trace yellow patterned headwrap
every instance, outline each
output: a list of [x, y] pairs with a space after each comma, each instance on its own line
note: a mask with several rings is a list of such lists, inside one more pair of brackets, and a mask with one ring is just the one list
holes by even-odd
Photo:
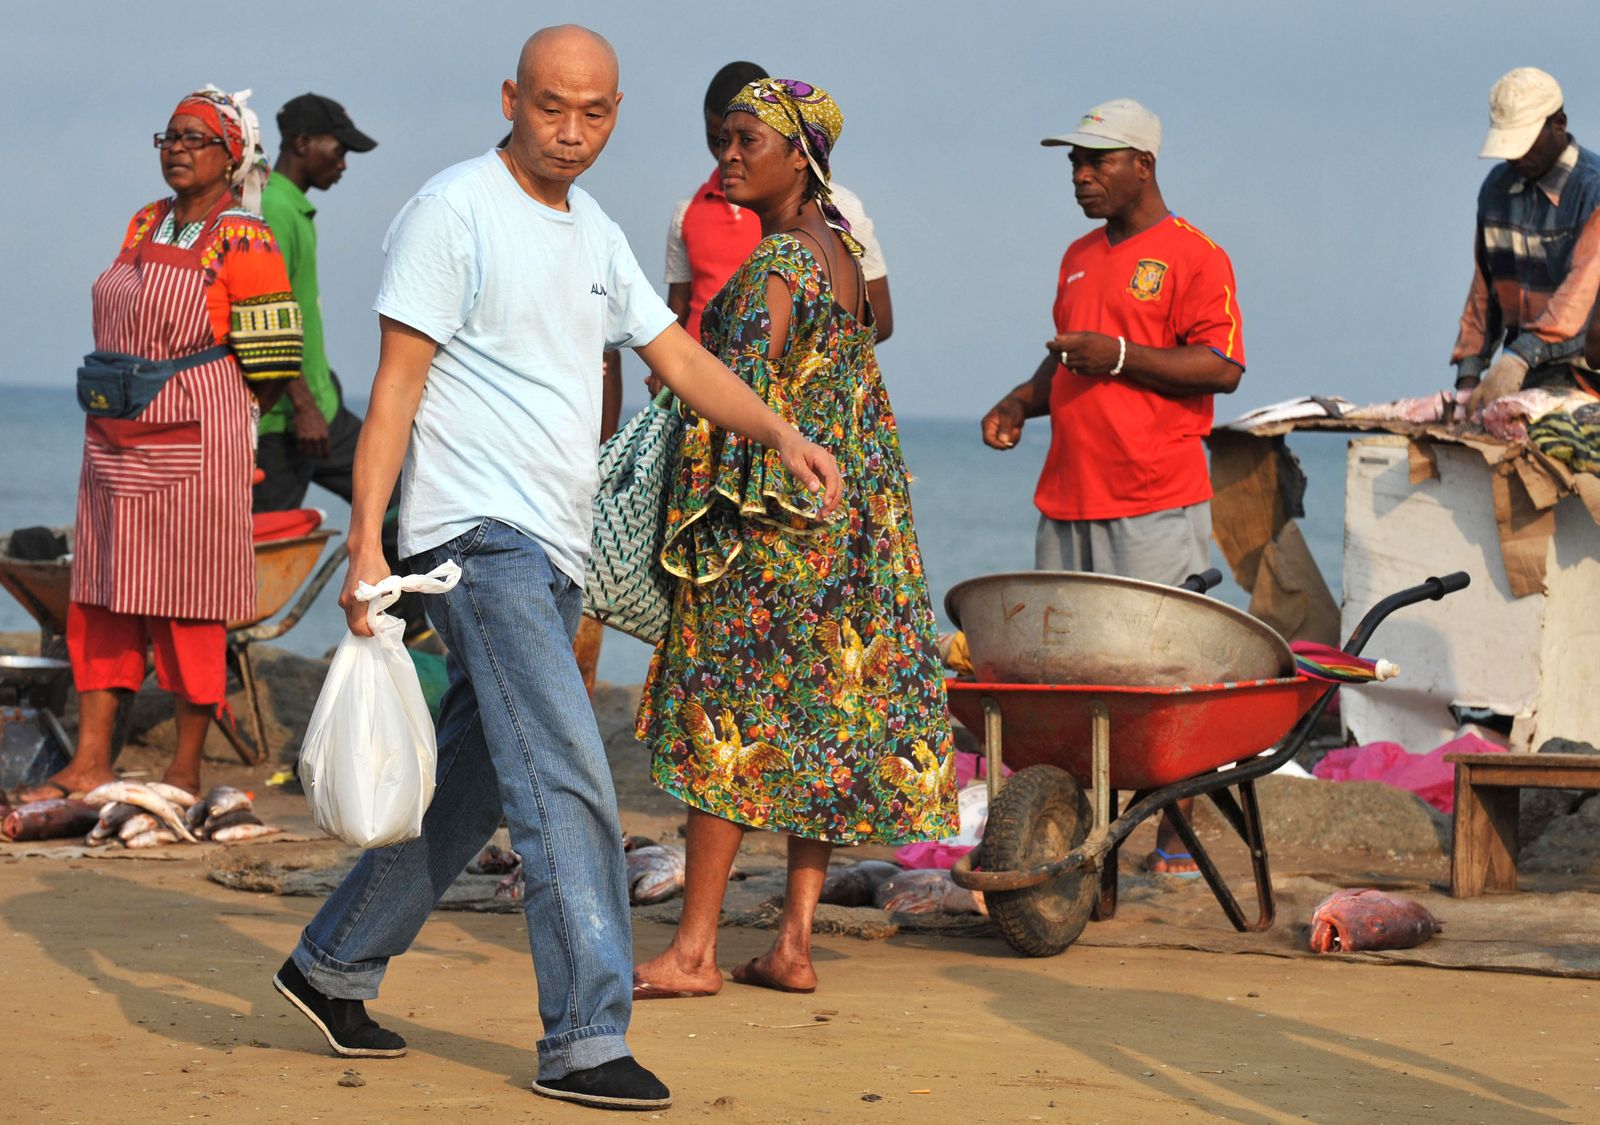
[[833, 202], [829, 186], [831, 178], [830, 159], [832, 149], [842, 132], [843, 116], [836, 102], [822, 89], [798, 80], [768, 77], [756, 80], [743, 87], [729, 102], [723, 113], [748, 112], [783, 136], [806, 157], [818, 183], [816, 198], [826, 220], [839, 231], [852, 254], [860, 256], [864, 250], [850, 232], [850, 225]]

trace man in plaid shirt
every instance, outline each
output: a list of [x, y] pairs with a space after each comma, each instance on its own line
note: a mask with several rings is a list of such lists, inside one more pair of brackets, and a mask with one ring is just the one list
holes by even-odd
[[1490, 131], [1480, 156], [1502, 161], [1485, 179], [1478, 198], [1474, 275], [1451, 360], [1458, 367], [1457, 388], [1472, 390], [1467, 413], [1474, 418], [1492, 401], [1528, 386], [1596, 388], [1600, 381], [1583, 356], [1585, 334], [1600, 286], [1600, 156], [1578, 145], [1568, 132], [1562, 92], [1554, 77], [1536, 68], [1519, 68], [1503, 76], [1490, 91]]

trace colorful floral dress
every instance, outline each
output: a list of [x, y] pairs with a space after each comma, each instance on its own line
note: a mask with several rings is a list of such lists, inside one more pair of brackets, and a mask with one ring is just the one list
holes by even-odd
[[[669, 498], [663, 563], [680, 581], [667, 634], [654, 653], [637, 723], [637, 736], [653, 748], [652, 775], [659, 787], [693, 807], [741, 824], [837, 843], [898, 843], [951, 836], [958, 828], [951, 738], [933, 617], [912, 522], [907, 478], [892, 412], [873, 350], [874, 332], [837, 304], [811, 252], [793, 235], [767, 237], [705, 310], [701, 339], [779, 415], [835, 454], [845, 484], [843, 501], [826, 523], [812, 517], [815, 501], [784, 469], [777, 454], [688, 413], [680, 460]], [[793, 296], [785, 355], [775, 363], [768, 361], [768, 274], [782, 278]]]

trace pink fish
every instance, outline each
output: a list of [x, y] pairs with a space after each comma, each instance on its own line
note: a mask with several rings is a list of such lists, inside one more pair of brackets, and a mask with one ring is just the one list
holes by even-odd
[[875, 892], [875, 905], [889, 913], [926, 914], [940, 912], [950, 914], [987, 914], [986, 906], [978, 895], [955, 884], [948, 871], [941, 869], [920, 869], [902, 872], [880, 883]]
[[1540, 387], [1516, 392], [1495, 401], [1482, 411], [1482, 425], [1490, 434], [1510, 442], [1525, 442], [1527, 438], [1527, 425], [1552, 412], [1559, 411], [1570, 412], [1574, 409], [1596, 402], [1594, 396], [1575, 390], [1550, 391]]
[[12, 807], [0, 823], [0, 835], [9, 840], [20, 841], [58, 838], [69, 836], [83, 836], [98, 823], [99, 807], [81, 800], [54, 798]]
[[1341, 889], [1327, 897], [1314, 911], [1309, 944], [1312, 951], [1320, 953], [1412, 948], [1425, 942], [1442, 930], [1444, 924], [1418, 903], [1373, 889]]

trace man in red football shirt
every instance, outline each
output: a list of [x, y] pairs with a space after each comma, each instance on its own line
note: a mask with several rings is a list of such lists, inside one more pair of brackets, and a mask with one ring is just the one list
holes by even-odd
[[[1211, 489], [1203, 439], [1212, 427], [1212, 395], [1236, 389], [1245, 365], [1233, 270], [1225, 251], [1167, 208], [1155, 177], [1161, 130], [1157, 116], [1135, 101], [1118, 99], [1098, 105], [1082, 118], [1074, 132], [1042, 141], [1045, 146], [1070, 146], [1074, 195], [1084, 214], [1105, 224], [1072, 243], [1062, 259], [1054, 308], [1056, 334], [1033, 377], [1015, 388], [982, 420], [984, 441], [998, 450], [1015, 447], [1026, 418], [1050, 415], [1051, 445], [1034, 499], [1042, 514], [1036, 541], [1036, 568], [1110, 573], [1173, 585], [1208, 567]], [[1186, 874], [1197, 870], [1170, 824], [1165, 821], [1147, 866], [1158, 873]]]

